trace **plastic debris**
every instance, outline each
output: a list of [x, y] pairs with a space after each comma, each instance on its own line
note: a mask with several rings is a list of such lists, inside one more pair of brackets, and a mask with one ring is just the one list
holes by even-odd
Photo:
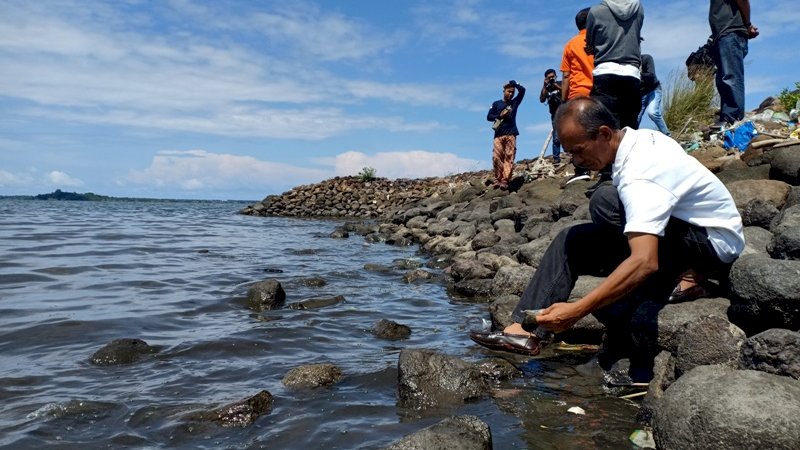
[[643, 430], [637, 430], [633, 431], [629, 437], [629, 440], [635, 445], [641, 448], [654, 449], [656, 448], [656, 446], [652, 433], [648, 428]]
[[723, 132], [723, 148], [727, 149], [736, 148], [740, 151], [744, 151], [749, 145], [754, 136], [758, 134], [754, 126], [752, 121], [747, 121], [740, 124], [736, 124], [734, 127]]
[[796, 128], [790, 135], [790, 138], [793, 139], [800, 139], [800, 128]]
[[579, 415], [584, 415], [586, 414], [584, 409], [581, 408], [576, 406], [573, 406], [567, 410], [568, 412]]

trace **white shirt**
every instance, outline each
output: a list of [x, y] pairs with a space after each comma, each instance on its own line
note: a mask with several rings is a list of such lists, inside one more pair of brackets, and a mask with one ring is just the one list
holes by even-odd
[[709, 240], [722, 262], [732, 262], [743, 251], [745, 244], [741, 217], [729, 192], [722, 182], [698, 161], [687, 154], [677, 142], [655, 130], [634, 130], [626, 127], [613, 164], [613, 182], [616, 187], [625, 210], [626, 219], [625, 234], [636, 232], [662, 236], [671, 216], [707, 230]]

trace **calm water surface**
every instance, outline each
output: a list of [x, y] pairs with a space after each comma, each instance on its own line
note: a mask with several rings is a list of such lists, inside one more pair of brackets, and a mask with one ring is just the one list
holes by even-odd
[[[475, 414], [491, 426], [495, 448], [633, 448], [626, 438], [635, 428], [636, 405], [605, 394], [597, 378], [579, 375], [568, 361], [513, 359], [526, 373], [524, 378], [497, 385], [491, 396], [453, 409], [419, 412], [396, 407], [397, 357], [402, 348], [432, 348], [473, 361], [494, 355], [473, 345], [467, 334], [487, 317], [486, 307], [450, 297], [440, 283], [406, 284], [402, 280], [405, 269], [394, 268], [398, 260], [428, 261], [415, 249], [367, 243], [359, 236], [340, 241], [326, 237], [340, 222], [242, 216], [235, 213], [246, 204], [227, 202], [66, 202], [0, 199], [0, 446], [7, 448], [214, 448], [331, 449], [380, 448], [452, 414]], [[256, 314], [243, 306], [248, 284], [274, 276], [287, 291], [287, 303], [315, 296], [344, 295], [346, 303], [317, 310], [279, 310]], [[265, 388], [275, 396], [274, 410], [248, 428], [226, 428], [187, 420], [186, 415], [247, 398]], [[87, 362], [92, 353], [116, 338], [140, 338], [162, 350], [154, 357], [129, 366], [96, 367]], [[335, 363], [346, 375], [342, 382], [326, 389], [288, 390], [280, 382], [287, 371], [300, 365], [321, 362]], [[368, 330], [382, 317], [412, 326], [412, 338], [397, 342], [376, 339]], [[310, 288], [302, 280], [314, 276], [325, 278], [327, 286]], [[365, 271], [367, 262], [393, 268], [384, 271]], [[586, 409], [585, 417], [565, 412], [572, 405]]]

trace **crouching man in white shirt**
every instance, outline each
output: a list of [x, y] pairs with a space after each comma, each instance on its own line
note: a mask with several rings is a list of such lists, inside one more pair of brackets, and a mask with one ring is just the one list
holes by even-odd
[[[669, 137], [652, 130], [617, 129], [612, 114], [597, 99], [578, 97], [562, 105], [556, 113], [555, 122], [563, 147], [570, 152], [575, 163], [596, 171], [613, 163], [612, 180], [598, 188], [589, 201], [592, 223], [575, 225], [560, 232], [551, 244], [512, 314], [513, 323], [501, 332], [470, 334], [474, 341], [489, 348], [535, 356], [554, 334], [568, 329], [583, 317], [592, 313], [607, 326], [606, 347], [621, 349], [616, 355], [613, 350], [605, 353], [607, 365], [624, 356], [630, 356], [633, 370], [636, 355], [624, 355], [625, 342], [630, 341], [630, 318], [644, 299], [669, 301], [678, 280], [690, 269], [704, 276], [726, 282], [731, 264], [743, 250], [745, 245], [741, 218], [730, 194], [720, 180]], [[580, 274], [607, 276], [603, 282], [584, 297], [574, 302], [566, 302]], [[542, 310], [536, 316], [525, 315], [525, 310]]]

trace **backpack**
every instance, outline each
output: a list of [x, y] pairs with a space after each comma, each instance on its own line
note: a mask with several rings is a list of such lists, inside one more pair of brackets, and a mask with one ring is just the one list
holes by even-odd
[[690, 54], [685, 63], [687, 67], [687, 76], [693, 81], [694, 81], [698, 73], [702, 71], [711, 74], [715, 73], [716, 68], [712, 54], [712, 45], [713, 41], [710, 38], [706, 43]]

